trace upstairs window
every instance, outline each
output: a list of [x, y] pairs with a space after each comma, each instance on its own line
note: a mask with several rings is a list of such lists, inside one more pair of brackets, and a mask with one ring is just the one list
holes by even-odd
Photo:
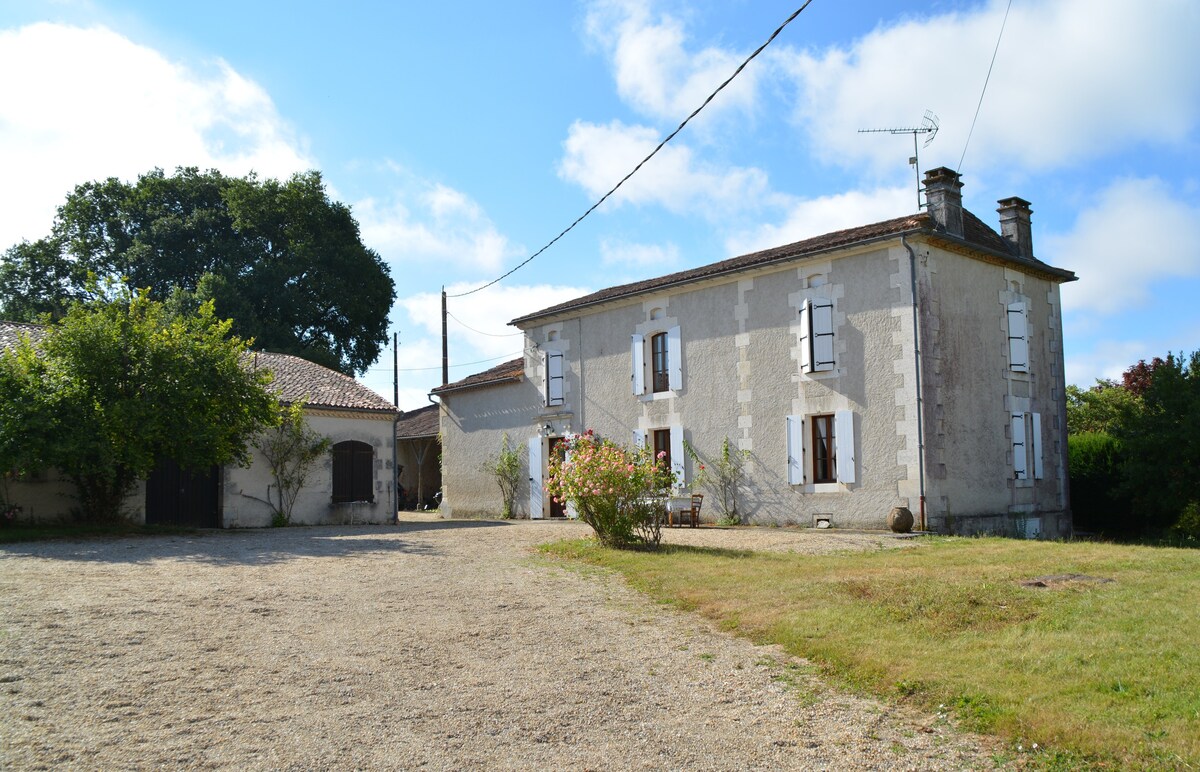
[[680, 327], [676, 326], [650, 337], [650, 361], [646, 357], [646, 344], [645, 335], [633, 334], [631, 340], [631, 372], [632, 394], [637, 395], [646, 394], [647, 373], [652, 394], [678, 390], [682, 388], [682, 351]]
[[834, 340], [833, 307], [831, 300], [818, 298], [805, 300], [800, 310], [800, 343], [801, 369], [807, 373], [830, 371], [834, 370]]
[[1010, 370], [1017, 372], [1029, 372], [1029, 355], [1028, 310], [1025, 302], [1021, 301], [1012, 303], [1007, 306], [1007, 317]]
[[332, 449], [333, 465], [333, 503], [364, 502], [372, 502], [374, 493], [373, 450], [371, 446], [363, 442], [350, 440], [335, 444]]
[[545, 377], [543, 396], [544, 406], [562, 406], [565, 402], [563, 353], [555, 351], [547, 351], [542, 353], [543, 363], [543, 370]]

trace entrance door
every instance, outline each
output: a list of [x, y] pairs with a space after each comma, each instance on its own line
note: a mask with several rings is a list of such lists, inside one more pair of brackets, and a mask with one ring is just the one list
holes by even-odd
[[147, 481], [146, 490], [146, 524], [173, 525], [204, 528], [219, 528], [219, 490], [220, 468], [216, 465], [205, 471], [182, 470], [172, 459], [161, 459]]
[[[565, 439], [560, 437], [555, 437], [548, 440], [548, 457], [561, 459], [566, 450], [565, 443]], [[552, 498], [550, 502], [550, 516], [553, 518], [565, 518], [567, 514], [564, 504]]]

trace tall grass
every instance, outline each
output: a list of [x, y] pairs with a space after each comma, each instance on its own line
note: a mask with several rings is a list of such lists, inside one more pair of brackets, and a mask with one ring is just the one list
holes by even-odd
[[[613, 568], [655, 598], [695, 610], [756, 641], [779, 643], [792, 653], [818, 663], [827, 676], [846, 686], [932, 708], [950, 707], [965, 727], [999, 735], [1029, 748], [1036, 741], [1047, 766], [1108, 763], [1140, 767], [1195, 768], [1200, 759], [1200, 551], [1120, 545], [937, 538], [917, 549], [811, 556], [669, 547], [655, 554], [607, 550], [587, 541], [548, 545], [548, 552]], [[1023, 580], [1072, 573], [1113, 581], [1074, 581], [1043, 588], [1023, 586]]]

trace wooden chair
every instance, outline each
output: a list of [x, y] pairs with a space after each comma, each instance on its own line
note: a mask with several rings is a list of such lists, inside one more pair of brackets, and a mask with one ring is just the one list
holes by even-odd
[[690, 526], [694, 528], [698, 526], [700, 513], [704, 496], [701, 494], [693, 494], [691, 497], [691, 504], [690, 508], [679, 512], [681, 520], [680, 526], [685, 518], [690, 521]]

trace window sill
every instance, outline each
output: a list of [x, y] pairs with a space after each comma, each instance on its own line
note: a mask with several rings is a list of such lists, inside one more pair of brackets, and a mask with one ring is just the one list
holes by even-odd
[[803, 484], [796, 486], [791, 486], [800, 492], [806, 494], [841, 493], [846, 493], [850, 492], [849, 484], [833, 482], [834, 483]]
[[679, 394], [673, 390], [669, 390], [664, 392], [654, 392], [638, 395], [638, 399], [643, 402], [650, 402], [674, 398]]

